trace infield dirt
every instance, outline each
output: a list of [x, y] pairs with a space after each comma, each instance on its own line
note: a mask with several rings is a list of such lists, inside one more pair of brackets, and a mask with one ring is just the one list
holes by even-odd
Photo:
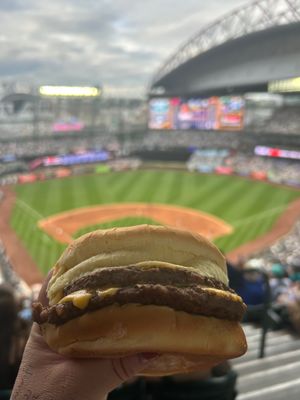
[[62, 243], [68, 243], [72, 242], [74, 234], [83, 227], [92, 225], [96, 223], [102, 223], [119, 219], [125, 217], [147, 217], [167, 226], [171, 226], [196, 232], [201, 234], [211, 240], [232, 232], [232, 227], [224, 221], [209, 214], [188, 208], [170, 205], [147, 203], [132, 203], [126, 204], [122, 204], [106, 205], [86, 207], [57, 214], [39, 221], [39, 227], [56, 240]]

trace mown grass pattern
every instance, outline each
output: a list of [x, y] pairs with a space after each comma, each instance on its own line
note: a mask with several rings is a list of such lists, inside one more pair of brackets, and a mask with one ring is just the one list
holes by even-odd
[[[59, 179], [16, 186], [15, 190], [18, 198], [11, 218], [11, 224], [42, 271], [46, 273], [59, 257], [65, 246], [56, 242], [37, 227], [38, 219], [68, 210], [94, 205], [127, 203], [132, 202], [169, 204], [188, 207], [209, 213], [221, 218], [235, 227], [235, 231], [231, 234], [216, 240], [216, 244], [225, 252], [229, 251], [267, 232], [272, 226], [274, 222], [292, 200], [300, 196], [300, 191], [270, 185], [264, 182], [256, 182], [237, 177], [225, 176], [202, 175], [193, 173], [163, 170], [159, 171], [145, 170], [122, 172]], [[123, 219], [118, 221], [113, 221], [113, 227], [125, 223]]]

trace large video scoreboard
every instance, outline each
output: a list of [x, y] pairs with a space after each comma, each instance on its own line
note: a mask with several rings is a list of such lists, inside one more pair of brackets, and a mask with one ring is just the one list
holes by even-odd
[[240, 96], [230, 96], [216, 97], [206, 98], [198, 98], [186, 99], [177, 97], [175, 98], [157, 98], [149, 100], [149, 129], [165, 129], [170, 130], [174, 129], [195, 130], [242, 130], [244, 126], [244, 116], [245, 104], [244, 99]]

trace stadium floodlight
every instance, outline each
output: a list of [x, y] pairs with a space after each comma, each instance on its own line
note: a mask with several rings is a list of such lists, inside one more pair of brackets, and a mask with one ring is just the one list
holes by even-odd
[[96, 97], [101, 95], [101, 91], [98, 87], [78, 86], [53, 86], [48, 85], [46, 86], [40, 86], [39, 91], [40, 94], [44, 96], [63, 97]]
[[295, 78], [282, 80], [279, 80], [273, 81], [268, 84], [268, 91], [272, 93], [276, 93], [295, 92], [300, 92], [300, 77]]

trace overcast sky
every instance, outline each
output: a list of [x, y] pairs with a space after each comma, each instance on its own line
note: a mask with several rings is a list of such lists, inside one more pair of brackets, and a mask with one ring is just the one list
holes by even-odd
[[0, 0], [0, 81], [12, 79], [42, 84], [100, 84], [111, 87], [136, 88], [137, 90], [147, 85], [151, 77], [160, 64], [184, 42], [213, 20], [241, 5], [249, 3], [249, 0]]

